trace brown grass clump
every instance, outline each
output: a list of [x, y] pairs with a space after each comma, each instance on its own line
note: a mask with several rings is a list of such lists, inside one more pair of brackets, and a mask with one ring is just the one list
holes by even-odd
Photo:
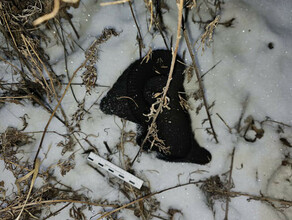
[[[47, 38], [40, 29], [34, 28], [31, 23], [34, 18], [39, 15], [50, 1], [45, 1], [44, 4], [40, 1], [36, 0], [31, 0], [27, 1], [2, 1], [0, 4], [0, 21], [3, 25], [1, 26], [0, 31], [7, 40], [7, 46], [4, 53], [8, 58], [12, 59], [16, 58], [20, 61], [24, 68], [16, 70], [24, 82], [25, 81], [32, 81], [39, 84], [46, 92], [47, 97], [50, 99], [55, 95], [55, 87], [58, 80], [50, 65], [44, 52], [40, 44], [42, 39], [46, 41]], [[49, 77], [49, 83], [47, 80]]]
[[23, 132], [12, 127], [8, 127], [5, 132], [1, 134], [0, 147], [0, 151], [1, 159], [4, 160], [7, 169], [11, 171], [17, 179], [21, 173], [22, 175], [22, 172], [27, 172], [20, 166], [16, 166], [14, 165], [19, 164], [19, 160], [16, 155], [17, 154], [22, 152], [22, 147], [33, 142], [34, 140], [33, 136], [26, 134]]

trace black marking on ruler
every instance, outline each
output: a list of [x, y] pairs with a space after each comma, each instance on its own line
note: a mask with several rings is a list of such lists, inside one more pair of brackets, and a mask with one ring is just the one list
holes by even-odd
[[102, 167], [104, 166], [104, 165], [100, 163], [97, 164]]
[[113, 170], [109, 168], [108, 170], [113, 173], [114, 173], [114, 170]]
[[130, 180], [129, 182], [134, 185], [136, 184], [134, 182]]
[[89, 157], [87, 158], [92, 161], [93, 161], [93, 159]]
[[123, 178], [125, 177], [119, 174], [119, 177]]

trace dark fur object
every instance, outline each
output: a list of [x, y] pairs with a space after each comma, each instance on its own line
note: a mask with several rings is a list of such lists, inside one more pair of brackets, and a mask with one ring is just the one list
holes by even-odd
[[[147, 63], [141, 59], [134, 62], [125, 70], [100, 104], [100, 109], [106, 114], [113, 114], [125, 119], [129, 120], [138, 124], [139, 130], [137, 137], [137, 142], [140, 146], [147, 133], [147, 129], [151, 122], [145, 115], [149, 113], [151, 105], [155, 102], [153, 95], [158, 92], [162, 92], [163, 88], [166, 84], [170, 67], [172, 56], [171, 51], [165, 50], [155, 50]], [[183, 82], [185, 78], [183, 74], [185, 67], [182, 63], [176, 62], [172, 80], [167, 95], [170, 99], [169, 106], [170, 110], [164, 108], [162, 113], [160, 113], [156, 121], [158, 132], [158, 137], [164, 141], [166, 146], [170, 146], [170, 154], [165, 154], [159, 151], [158, 157], [167, 161], [178, 162], [187, 162], [201, 164], [209, 163], [211, 159], [211, 154], [205, 149], [200, 147], [194, 138], [189, 113], [180, 106], [179, 101], [178, 93], [184, 94]], [[182, 61], [178, 56], [177, 61]], [[149, 147], [149, 143], [147, 143], [146, 148]]]

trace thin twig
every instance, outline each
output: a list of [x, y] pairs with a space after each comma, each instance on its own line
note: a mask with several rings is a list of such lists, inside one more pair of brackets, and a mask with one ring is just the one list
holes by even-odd
[[[37, 177], [40, 165], [40, 161], [37, 159], [35, 163], [34, 170], [30, 172], [34, 173], [33, 174], [32, 179], [29, 190], [23, 205], [21, 205], [21, 210], [17, 218], [15, 219], [18, 220], [21, 218], [22, 212], [23, 212], [25, 207], [27, 203], [33, 188], [35, 181]], [[17, 179], [17, 181], [19, 180], [21, 179]], [[27, 175], [29, 175], [28, 173]]]
[[[62, 26], [60, 23], [61, 30], [62, 40], [61, 40], [63, 47], [64, 53], [65, 69], [65, 70], [68, 80], [70, 79], [68, 65], [67, 53], [66, 42], [64, 34], [64, 31]], [[75, 93], [72, 87], [72, 84], [70, 84], [70, 89], [73, 97], [77, 104], [80, 104], [76, 97]], [[57, 30], [57, 26], [55, 25], [56, 31]], [[54, 25], [55, 23], [54, 21]]]
[[13, 43], [15, 47], [16, 49], [17, 47], [16, 51], [20, 51], [18, 49], [18, 46], [14, 37], [11, 31], [10, 26], [8, 23], [5, 15], [3, 11], [2, 13], [2, 3], [0, 3], [0, 7], [5, 23], [7, 28], [13, 41]]
[[262, 125], [264, 122], [270, 122], [282, 125], [283, 126], [285, 126], [291, 128], [291, 125], [286, 124], [282, 122], [279, 122], [271, 119], [267, 119], [261, 122]]
[[[28, 89], [24, 89], [27, 94], [31, 96], [34, 101], [40, 105], [46, 110], [48, 111], [48, 113], [52, 114], [52, 112], [53, 112], [51, 108], [48, 104], [44, 104], [43, 101], [42, 101], [37, 97], [31, 93]], [[54, 116], [55, 117], [62, 123], [66, 126], [67, 126], [65, 121], [60, 118], [56, 113]]]
[[0, 56], [0, 60], [2, 60], [4, 62], [8, 64], [12, 67], [19, 72], [21, 72], [21, 71], [18, 67], [14, 65], [10, 62], [6, 60]]
[[228, 129], [230, 134], [231, 132], [232, 134], [232, 129], [230, 127], [225, 121], [219, 114], [220, 113], [216, 113], [216, 114], [225, 125]]
[[33, 20], [33, 25], [36, 26], [48, 20], [50, 20], [50, 19], [55, 17], [59, 11], [60, 5], [60, 1], [62, 0], [54, 0], [54, 7], [52, 11], [53, 12], [51, 12], [40, 17], [34, 21]]
[[132, 102], [136, 105], [137, 109], [139, 106], [138, 105], [133, 98], [126, 96], [121, 96], [116, 98], [118, 99], [116, 100], [124, 99], [128, 99], [132, 101], [134, 101]]
[[154, 18], [155, 22], [154, 23], [155, 25], [158, 29], [162, 38], [167, 49], [168, 50], [170, 50], [168, 45], [166, 41], [166, 38], [160, 25], [159, 22], [158, 22], [156, 17]]
[[188, 36], [187, 30], [185, 29], [183, 30], [184, 38], [185, 39], [188, 49], [189, 53], [191, 57], [197, 78], [198, 82], [199, 82], [199, 86], [201, 93], [203, 97], [203, 101], [207, 115], [212, 131], [213, 135], [215, 139], [216, 143], [220, 143], [218, 141], [216, 132], [215, 132], [211, 117], [210, 115], [208, 106], [207, 101], [205, 96], [203, 84], [200, 75], [199, 70], [196, 63], [195, 57], [192, 51], [192, 49]]
[[36, 155], [34, 161], [34, 165], [37, 158], [43, 143], [45, 135], [50, 123], [56, 112], [69, 88], [71, 83], [79, 70], [85, 66], [90, 57], [88, 57], [75, 71], [72, 76], [61, 97], [53, 112], [50, 117], [44, 129], [44, 132], [41, 139]]
[[51, 217], [56, 215], [60, 213], [60, 211], [61, 211], [69, 206], [71, 203], [69, 203], [65, 205], [64, 206], [57, 210], [52, 213], [51, 213], [47, 216], [42, 219], [44, 220], [49, 219]]
[[170, 49], [167, 43], [166, 38], [160, 25], [160, 23], [156, 16], [153, 16], [153, 13], [152, 4], [149, 8], [146, 4], [146, 8], [149, 10], [151, 18], [149, 19], [151, 19], [149, 27], [149, 31], [152, 25], [153, 20], [154, 20], [154, 24], [159, 31], [162, 38], [167, 49], [167, 50], [171, 50]]
[[244, 115], [246, 111], [247, 105], [248, 105], [249, 95], [247, 95], [245, 99], [242, 103], [242, 109], [239, 119], [238, 123], [236, 127], [237, 132], [240, 133], [241, 127], [241, 122]]
[[[52, 76], [46, 66], [43, 62], [41, 58], [40, 58], [38, 54], [35, 50], [33, 46], [31, 44], [25, 37], [22, 33], [21, 35], [25, 43], [27, 43], [30, 47], [39, 61], [42, 65], [44, 69], [47, 73], [49, 77], [51, 85], [51, 88], [56, 99], [57, 99], [57, 95], [55, 89], [53, 80]], [[45, 76], [44, 78], [43, 74], [41, 70], [40, 73], [43, 77], [44, 81], [46, 81]], [[50, 89], [48, 85], [47, 85], [49, 89]]]
[[[0, 86], [15, 85], [25, 85], [25, 83], [17, 82], [13, 83], [0, 83]], [[110, 86], [105, 85], [101, 85], [96, 83], [94, 85], [95, 87], [99, 87], [110, 88]], [[83, 83], [73, 83], [72, 81], [71, 85], [76, 86], [85, 86], [85, 84]], [[62, 85], [68, 85], [68, 83], [59, 83]]]
[[231, 197], [236, 197], [240, 196], [249, 197], [248, 200], [254, 200], [266, 202], [277, 202], [281, 204], [282, 205], [288, 206], [292, 206], [292, 201], [290, 200], [279, 199], [270, 197], [265, 197], [267, 196], [261, 195], [259, 196], [246, 193], [234, 191], [220, 190], [216, 189], [212, 190], [213, 189], [209, 190], [208, 191], [208, 192], [213, 193], [219, 195], [227, 196], [225, 195], [227, 195]]
[[27, 95], [25, 96], [12, 96], [0, 97], [0, 99], [27, 99], [32, 98], [31, 95]]
[[[58, 100], [58, 96], [56, 92], [52, 76], [51, 74], [42, 60], [39, 56], [37, 52], [36, 52], [34, 48], [31, 44], [25, 37], [22, 33], [21, 36], [22, 37], [24, 42], [26, 45], [28, 44], [32, 50], [39, 61], [42, 65], [44, 69], [47, 73], [49, 77], [51, 86], [51, 89], [47, 83], [45, 78], [42, 72], [42, 70], [40, 70], [40, 74], [44, 80], [45, 83], [47, 87], [51, 92], [52, 89], [53, 96], [54, 94], [56, 100]], [[65, 112], [62, 107], [61, 105], [60, 108], [60, 109], [66, 123], [67, 119]], [[28, 51], [30, 55], [29, 48], [28, 50]], [[34, 61], [33, 57], [32, 60]]]
[[[232, 176], [233, 166], [234, 158], [235, 148], [234, 146], [231, 157], [231, 163], [230, 165], [229, 176], [227, 190], [229, 191], [231, 189], [232, 183]], [[229, 203], [230, 198], [228, 195], [226, 198], [226, 202], [225, 215], [224, 220], [228, 220]]]
[[142, 150], [154, 127], [155, 127], [156, 123], [155, 123], [157, 118], [163, 107], [164, 101], [166, 98], [167, 92], [169, 88], [171, 82], [175, 64], [180, 40], [181, 38], [181, 30], [182, 18], [182, 14], [183, 4], [184, 0], [180, 0], [178, 4], [177, 2], [178, 10], [178, 15], [177, 34], [175, 48], [172, 55], [172, 59], [169, 73], [168, 78], [166, 85], [163, 90], [163, 94], [160, 102], [156, 112], [154, 116], [153, 115], [153, 119], [146, 135], [140, 147], [138, 152], [135, 157], [131, 163], [132, 166], [138, 156]]
[[[45, 204], [49, 204], [66, 203], [72, 203], [83, 204], [95, 206], [106, 207], [112, 207], [114, 208], [119, 206], [115, 205], [109, 205], [98, 203], [83, 201], [74, 200], [68, 199], [57, 199], [55, 200], [49, 200], [33, 202], [25, 204], [25, 208], [28, 207], [41, 205]], [[17, 210], [23, 207], [23, 205], [19, 204], [21, 205], [19, 205], [12, 207], [7, 207], [1, 210], [0, 209], [0, 213], [3, 212], [14, 210]]]
[[143, 40], [141, 32], [136, 18], [133, 10], [132, 3], [131, 1], [127, 2], [129, 3], [130, 8], [133, 19], [137, 28], [139, 37], [138, 42], [139, 46], [139, 50], [140, 60], [142, 57], [142, 49], [144, 45], [143, 42]]
[[49, 13], [42, 16], [33, 21], [33, 25], [36, 26], [42, 23], [55, 17], [59, 11], [60, 7], [60, 5], [61, 1], [68, 3], [70, 3], [74, 4], [80, 1], [80, 0], [54, 0], [54, 5], [53, 10]]
[[158, 194], [160, 194], [167, 191], [181, 187], [189, 185], [193, 185], [197, 186], [196, 184], [204, 182], [205, 181], [198, 181], [196, 182], [191, 182], [175, 186], [167, 188], [157, 192], [151, 193], [145, 196], [139, 198], [129, 203], [124, 204], [126, 205], [121, 206], [118, 208], [106, 213], [97, 219], [98, 220], [100, 220], [113, 214], [114, 213], [119, 211], [125, 208], [126, 208], [131, 205], [144, 200], [149, 198]]
[[[13, 34], [10, 28], [10, 26], [7, 21], [5, 14], [2, 9], [2, 4], [0, 1], [0, 13], [1, 13], [3, 17], [7, 28], [10, 35], [10, 38], [8, 34], [6, 34], [6, 30], [4, 29], [2, 25], [0, 25], [1, 32], [4, 34], [6, 40], [8, 39], [10, 42], [10, 44], [17, 53], [18, 55], [19, 60], [21, 60], [25, 65], [28, 69], [29, 70], [32, 72], [29, 64], [26, 60], [23, 55], [20, 51], [17, 44]], [[23, 79], [25, 79], [26, 78], [25, 73], [24, 75], [22, 71], [20, 73]]]
[[117, 0], [119, 1], [108, 2], [100, 3], [100, 6], [106, 6], [120, 4], [125, 3], [131, 1], [129, 0]]
[[201, 76], [201, 79], [207, 74], [211, 71], [220, 63], [221, 63], [222, 60], [219, 61], [208, 70]]
[[[23, 34], [21, 34], [22, 39], [26, 48], [27, 52], [29, 55], [33, 64], [35, 65], [39, 72], [39, 74], [42, 78], [44, 83], [45, 84], [47, 89], [49, 90], [50, 94], [53, 94], [52, 87], [51, 89], [47, 82], [46, 78], [44, 77], [43, 72], [39, 65], [37, 63], [32, 54], [30, 50], [31, 48], [35, 54], [35, 50], [33, 50], [33, 48], [31, 44], [29, 44], [29, 42]], [[38, 81], [40, 81], [39, 78], [34, 71], [31, 71], [31, 72]], [[54, 94], [56, 95], [55, 91], [54, 89]], [[41, 83], [40, 83], [41, 85], [43, 84]], [[37, 56], [36, 53], [35, 55]], [[30, 49], [29, 48], [30, 45]]]

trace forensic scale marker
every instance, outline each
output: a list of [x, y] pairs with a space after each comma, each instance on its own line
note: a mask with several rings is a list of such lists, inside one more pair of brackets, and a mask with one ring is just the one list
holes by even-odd
[[87, 160], [95, 164], [109, 172], [122, 180], [130, 184], [139, 189], [140, 189], [143, 184], [143, 181], [130, 173], [124, 170], [110, 162], [106, 160], [92, 152], [88, 155]]

